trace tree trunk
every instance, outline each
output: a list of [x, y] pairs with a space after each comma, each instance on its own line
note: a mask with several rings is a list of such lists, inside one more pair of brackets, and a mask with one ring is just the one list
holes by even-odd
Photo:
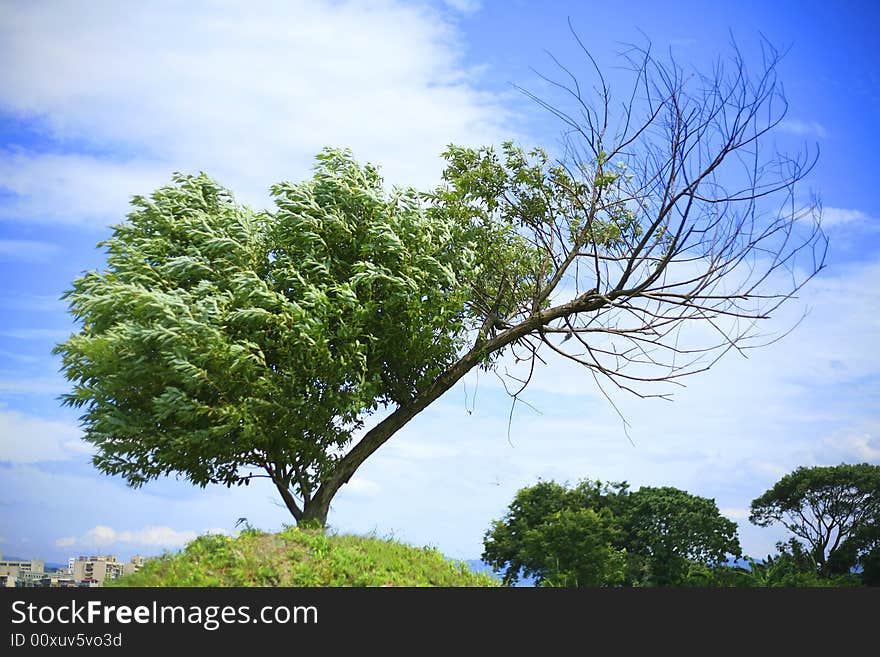
[[328, 516], [330, 499], [322, 500], [317, 501], [313, 500], [304, 505], [301, 517], [297, 521], [298, 526], [311, 526], [324, 527]]
[[[343, 485], [348, 482], [358, 467], [393, 435], [418, 414], [453, 386], [472, 369], [480, 364], [484, 355], [493, 353], [556, 319], [569, 316], [574, 313], [596, 310], [608, 303], [608, 298], [600, 297], [591, 290], [567, 303], [535, 314], [528, 319], [487, 341], [476, 345], [436, 379], [431, 385], [408, 404], [401, 406], [371, 430], [338, 462], [328, 478], [323, 481], [304, 511], [303, 520], [306, 514], [324, 524], [331, 500]], [[614, 297], [627, 293], [618, 291], [610, 295]]]

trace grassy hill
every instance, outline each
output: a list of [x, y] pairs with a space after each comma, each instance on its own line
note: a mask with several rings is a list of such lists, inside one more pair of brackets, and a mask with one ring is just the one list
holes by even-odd
[[207, 534], [194, 540], [181, 553], [165, 555], [149, 560], [139, 572], [107, 584], [114, 586], [148, 587], [225, 586], [348, 586], [367, 587], [390, 586], [496, 586], [500, 583], [487, 574], [471, 572], [465, 563], [450, 561], [435, 549], [411, 547], [392, 540], [346, 535], [335, 535], [318, 530], [290, 528], [275, 535], [249, 529], [234, 537]]

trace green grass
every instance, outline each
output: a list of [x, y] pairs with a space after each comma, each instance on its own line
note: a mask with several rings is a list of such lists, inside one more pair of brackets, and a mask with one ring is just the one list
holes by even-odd
[[273, 535], [249, 528], [235, 537], [209, 534], [198, 537], [181, 552], [150, 559], [138, 573], [110, 582], [107, 586], [154, 587], [220, 587], [233, 586], [351, 587], [498, 586], [499, 582], [487, 574], [471, 572], [464, 563], [447, 560], [437, 549], [412, 547], [393, 540], [347, 535], [337, 535], [314, 529], [301, 529], [293, 527]]

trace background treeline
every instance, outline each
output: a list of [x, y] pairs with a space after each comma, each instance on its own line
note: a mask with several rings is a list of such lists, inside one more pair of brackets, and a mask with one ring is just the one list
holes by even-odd
[[880, 585], [880, 466], [865, 464], [840, 466], [801, 468], [787, 475], [751, 503], [750, 521], [759, 526], [782, 524], [792, 535], [788, 541], [776, 543], [777, 553], [760, 560], [742, 554], [735, 523], [721, 515], [714, 501], [673, 487], [643, 487], [633, 492], [625, 482], [607, 483], [587, 479], [572, 487], [544, 481], [519, 491], [502, 519], [495, 521], [485, 535], [483, 558], [510, 585], [522, 578], [533, 578], [538, 586], [631, 587], [658, 586], [738, 586], [827, 587]]

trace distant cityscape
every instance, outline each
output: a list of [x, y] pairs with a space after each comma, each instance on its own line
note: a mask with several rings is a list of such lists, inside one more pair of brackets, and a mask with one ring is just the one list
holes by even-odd
[[44, 560], [26, 560], [4, 559], [0, 553], [0, 587], [102, 587], [105, 582], [136, 572], [143, 566], [145, 559], [139, 555], [133, 555], [128, 563], [119, 562], [115, 555], [98, 555], [70, 557], [67, 567], [46, 569]]

